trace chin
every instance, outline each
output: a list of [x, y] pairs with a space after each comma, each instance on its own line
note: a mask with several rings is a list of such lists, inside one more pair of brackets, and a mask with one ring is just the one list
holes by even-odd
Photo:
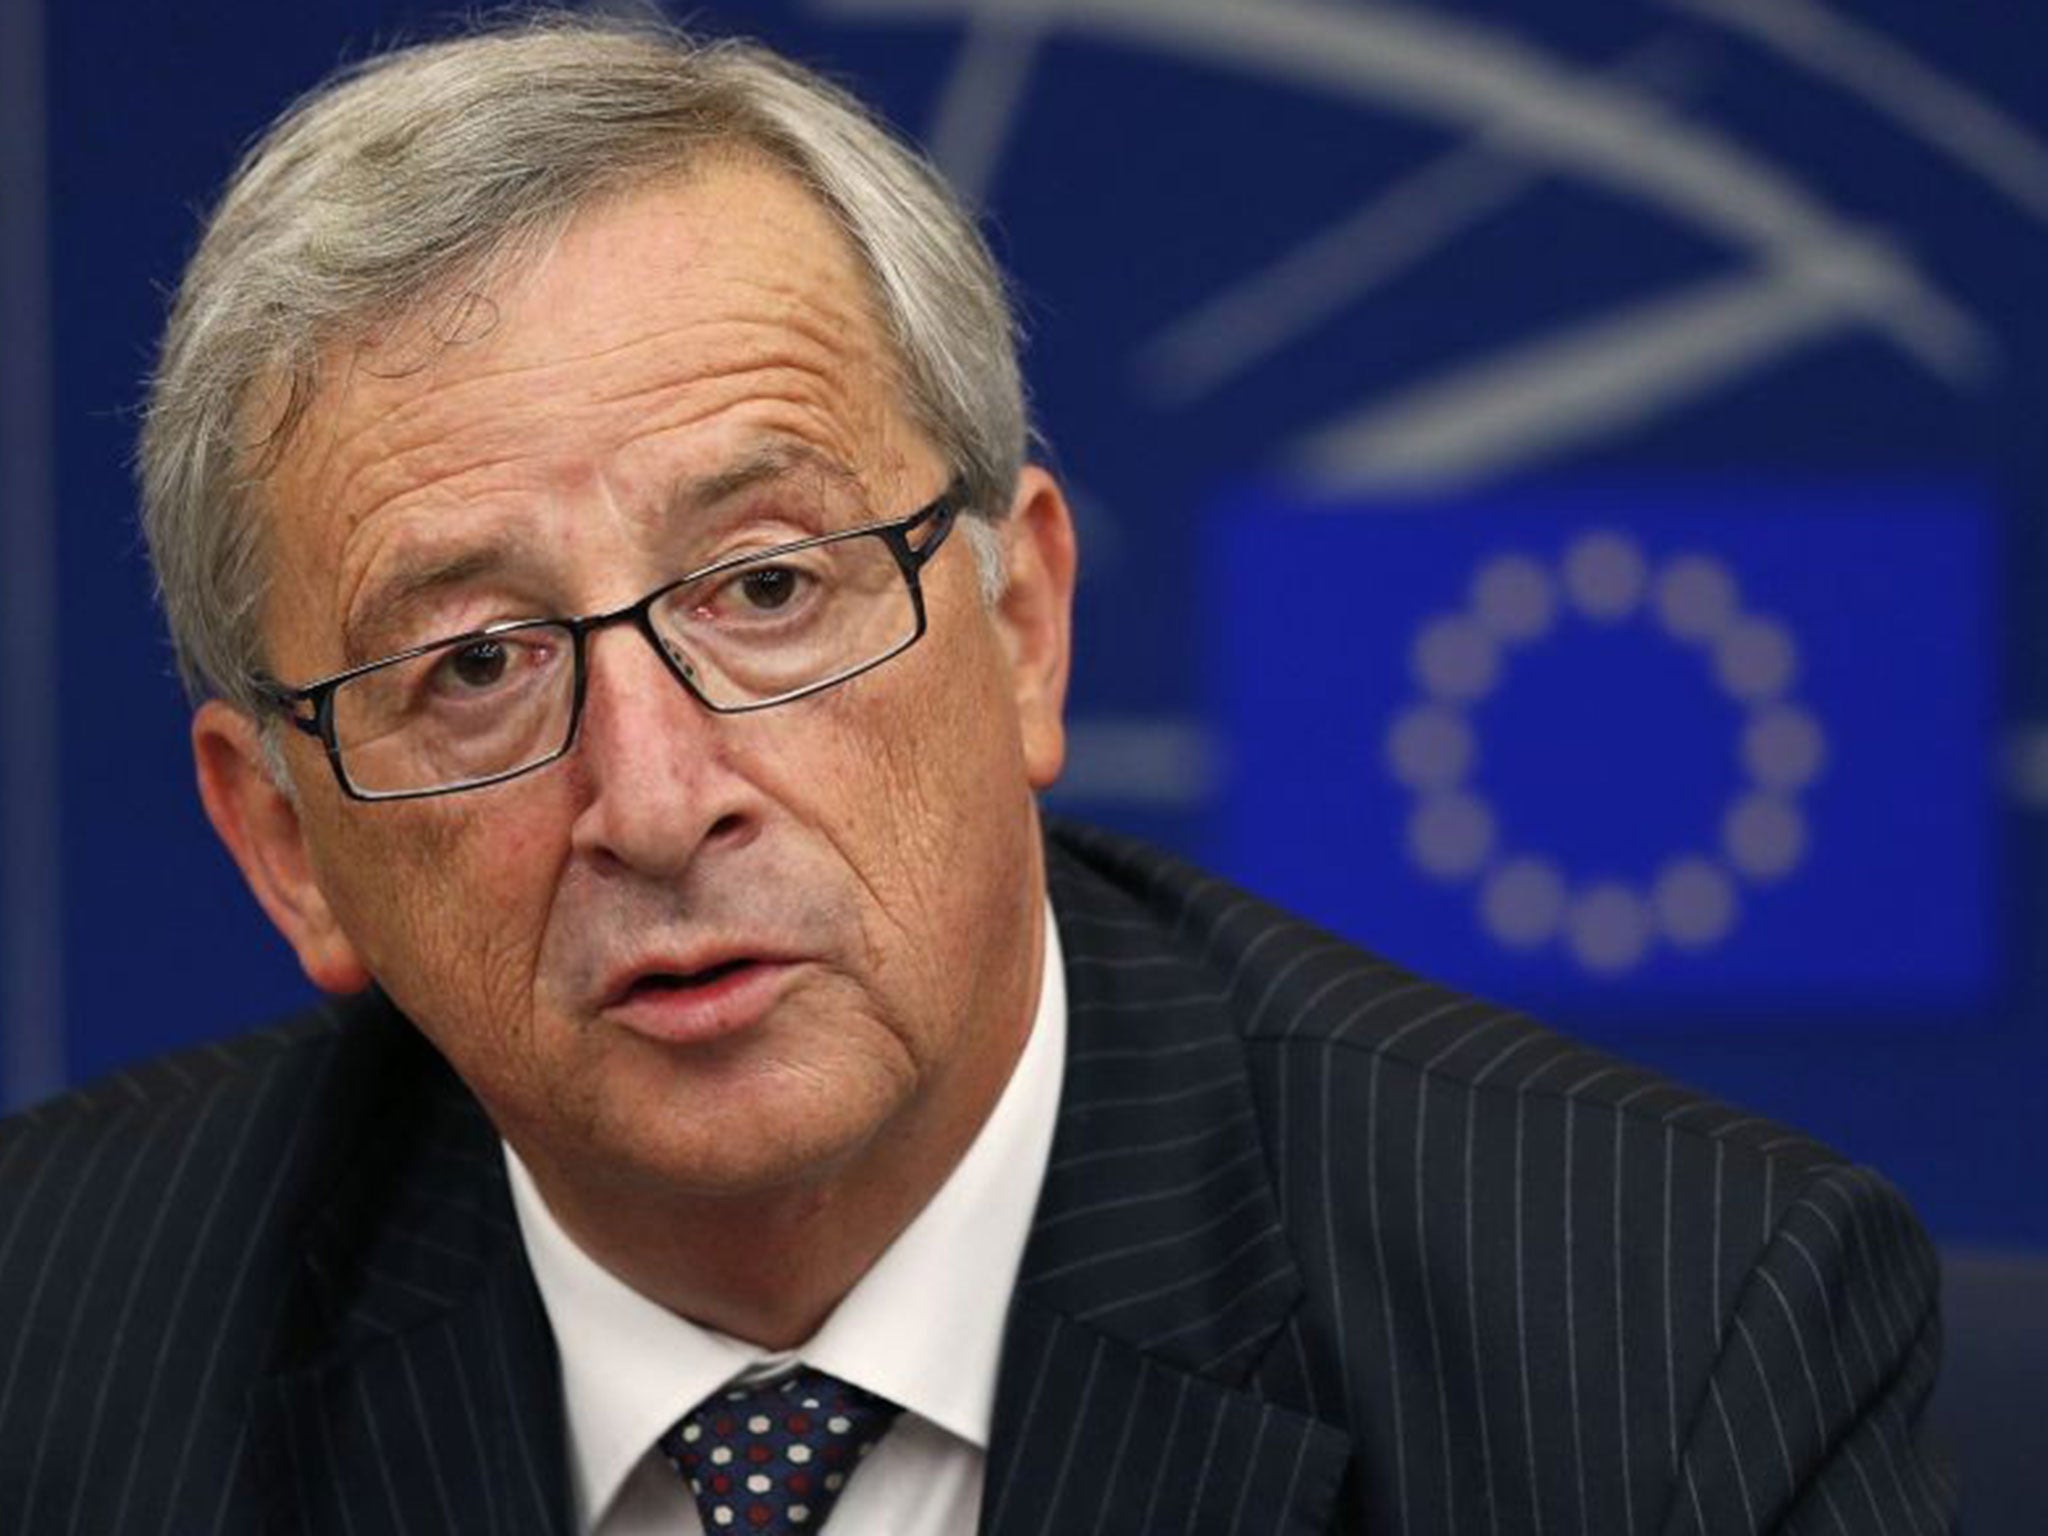
[[636, 1094], [602, 1118], [610, 1123], [597, 1138], [598, 1146], [609, 1146], [614, 1170], [668, 1196], [741, 1197], [827, 1181], [880, 1137], [900, 1113], [905, 1094], [878, 1091], [878, 1083], [827, 1079], [813, 1072], [796, 1081], [748, 1082], [740, 1092], [732, 1083], [648, 1100]]

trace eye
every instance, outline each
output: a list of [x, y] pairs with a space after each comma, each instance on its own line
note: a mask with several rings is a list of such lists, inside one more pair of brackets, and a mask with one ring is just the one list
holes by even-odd
[[502, 679], [509, 664], [509, 654], [505, 644], [494, 640], [483, 640], [464, 645], [449, 653], [444, 660], [443, 672], [468, 689], [483, 689], [494, 685]]
[[744, 567], [728, 574], [714, 586], [700, 593], [692, 605], [695, 618], [723, 626], [735, 626], [772, 621], [780, 626], [812, 613], [821, 599], [833, 593], [832, 572], [823, 560], [808, 562], [793, 559]]
[[739, 598], [749, 609], [762, 612], [773, 611], [784, 607], [798, 592], [802, 579], [800, 572], [788, 566], [768, 566], [749, 570], [735, 584]]
[[422, 678], [424, 697], [445, 704], [507, 697], [550, 676], [561, 650], [552, 631], [540, 630], [513, 635], [480, 637], [452, 645], [432, 656]]

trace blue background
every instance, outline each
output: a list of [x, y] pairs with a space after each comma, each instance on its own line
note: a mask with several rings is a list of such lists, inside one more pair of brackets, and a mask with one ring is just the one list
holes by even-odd
[[[1023, 306], [1036, 411], [1084, 522], [1073, 768], [1056, 804], [1203, 857], [1367, 943], [1819, 1134], [1887, 1171], [1915, 1201], [1960, 1274], [2012, 1276], [2013, 1315], [2048, 1316], [2048, 1169], [2035, 1123], [2048, 1093], [2048, 432], [2048, 108], [2039, 89], [2048, 41], [2034, 0], [1800, 6], [1852, 32], [1805, 57], [1741, 27], [1719, 0], [1376, 6], [1342, 0], [1031, 7], [767, 0], [693, 7], [705, 28], [750, 31], [832, 71], [929, 144], [982, 204]], [[3, 509], [15, 613], [0, 628], [6, 958], [0, 1098], [17, 1102], [168, 1046], [264, 1022], [307, 994], [197, 810], [168, 652], [152, 609], [128, 471], [136, 405], [170, 284], [233, 157], [281, 105], [339, 63], [441, 25], [444, 5], [222, 0], [205, 8], [0, 0], [13, 57], [0, 113], [18, 179], [0, 190], [14, 363], [0, 409], [20, 501]], [[1800, 698], [1828, 730], [1828, 769], [1804, 793], [1810, 858], [1782, 882], [1748, 889], [1727, 944], [1608, 975], [1499, 946], [1473, 918], [1474, 888], [1422, 877], [1403, 853], [1409, 794], [1384, 771], [1385, 730], [1416, 692], [1407, 661], [1417, 624], [1461, 606], [1475, 565], [1507, 549], [1551, 563], [1587, 527], [1623, 531], [1653, 556], [1710, 549], [1801, 644]], [[1524, 842], [1576, 871], [1630, 874], [1704, 839], [1733, 782], [1734, 711], [1683, 649], [1566, 630], [1518, 656], [1478, 712], [1484, 791]], [[1722, 321], [1684, 330], [1592, 408], [1489, 436], [1479, 399], [1551, 410], [1681, 303], [1720, 300]], [[1544, 146], [1514, 103], [1620, 104], [1632, 169]], [[1461, 96], [1371, 67], [1393, 25], [1506, 92]], [[1865, 294], [1745, 347], [1742, 300]], [[1330, 434], [1365, 415], [1380, 447], [1337, 465]], [[1710, 170], [1674, 191], [1672, 143]], [[1462, 448], [1433, 456], [1426, 430], [1447, 425]]]

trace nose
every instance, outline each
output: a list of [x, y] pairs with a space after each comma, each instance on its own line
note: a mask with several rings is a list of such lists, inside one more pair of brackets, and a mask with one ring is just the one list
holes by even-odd
[[731, 758], [733, 721], [710, 713], [682, 687], [639, 630], [623, 624], [587, 636], [585, 701], [570, 771], [578, 777], [582, 799], [572, 830], [572, 845], [588, 859], [658, 878], [678, 877], [708, 844], [744, 842], [758, 826], [759, 795]]

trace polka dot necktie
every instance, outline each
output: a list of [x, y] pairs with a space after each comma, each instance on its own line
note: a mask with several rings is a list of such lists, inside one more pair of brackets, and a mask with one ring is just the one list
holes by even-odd
[[728, 1531], [754, 1536], [798, 1536], [821, 1528], [852, 1473], [901, 1410], [887, 1400], [822, 1372], [801, 1369], [778, 1379], [723, 1389], [704, 1401], [661, 1437], [658, 1446], [692, 1491], [709, 1536]]

